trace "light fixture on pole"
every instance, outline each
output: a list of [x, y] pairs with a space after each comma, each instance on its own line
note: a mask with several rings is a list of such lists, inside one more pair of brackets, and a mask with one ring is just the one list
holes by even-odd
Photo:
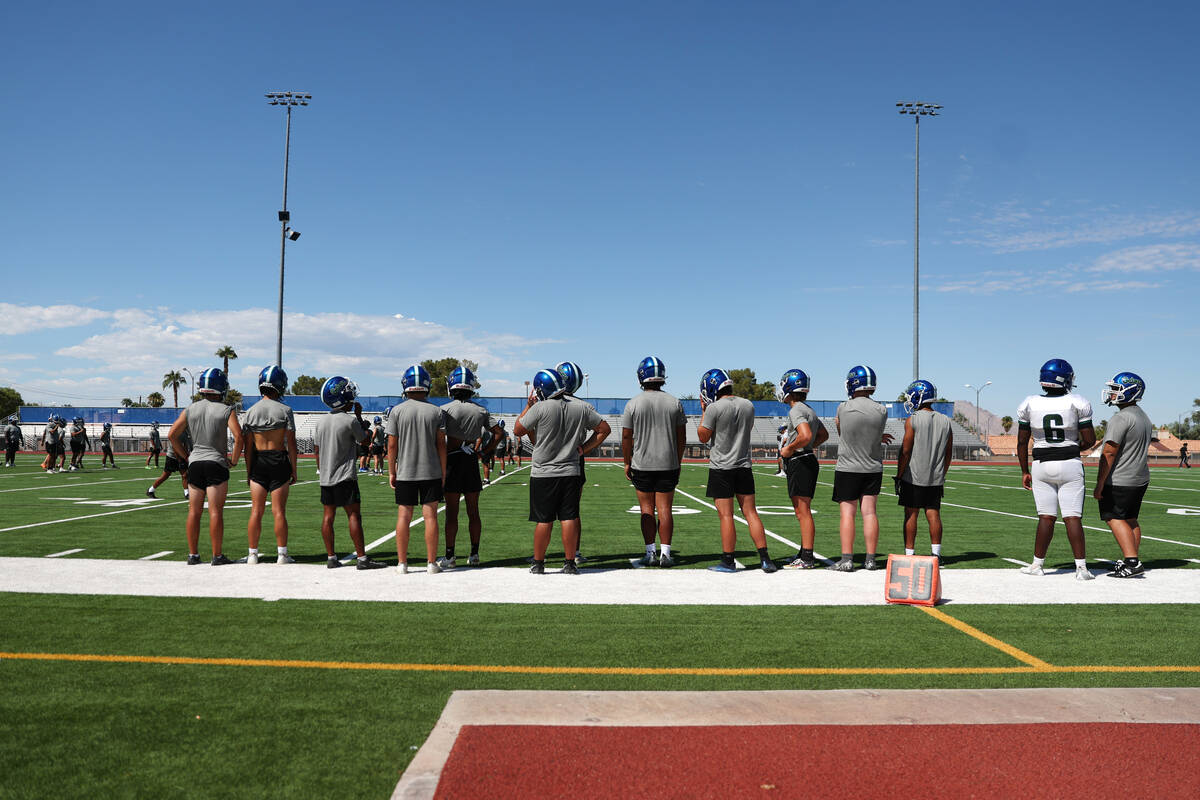
[[289, 92], [271, 92], [264, 94], [271, 106], [284, 106], [286, 110], [285, 145], [285, 163], [282, 207], [278, 214], [278, 219], [281, 225], [281, 237], [277, 331], [276, 364], [282, 367], [283, 305], [286, 244], [288, 240], [296, 241], [301, 234], [289, 226], [290, 216], [287, 210], [287, 194], [290, 152], [290, 136], [291, 114], [293, 106], [307, 106], [312, 98], [311, 93]]
[[[972, 389], [976, 392], [975, 409], [975, 414], [976, 418], [975, 423], [975, 430], [977, 437], [979, 434], [979, 410], [980, 412], [979, 399], [980, 393], [988, 386], [992, 384], [992, 381], [988, 380], [981, 387], [976, 387], [971, 384], [964, 384], [965, 388]], [[988, 447], [986, 438], [984, 439], [985, 448]]]
[[589, 373], [584, 372], [584, 376], [585, 383], [585, 397], [590, 403], [590, 394]]
[[195, 378], [193, 374], [189, 369], [185, 368], [180, 368], [181, 371], [187, 373], [191, 379], [192, 391], [190, 397], [194, 398], [196, 393], [195, 390]]
[[919, 121], [922, 116], [938, 116], [943, 106], [928, 103], [916, 102], [897, 102], [896, 106], [900, 115], [910, 115], [914, 117], [916, 135], [915, 158], [914, 252], [913, 326], [913, 380], [919, 379], [919, 229]]

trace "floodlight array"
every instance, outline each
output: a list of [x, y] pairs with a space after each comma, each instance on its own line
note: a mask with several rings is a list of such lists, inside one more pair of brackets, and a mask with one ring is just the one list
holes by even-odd
[[297, 106], [307, 106], [312, 98], [311, 94], [300, 92], [287, 92], [271, 92], [264, 94], [268, 100], [270, 105]]
[[896, 106], [900, 115], [933, 116], [937, 116], [943, 107], [941, 105], [917, 102], [897, 102]]

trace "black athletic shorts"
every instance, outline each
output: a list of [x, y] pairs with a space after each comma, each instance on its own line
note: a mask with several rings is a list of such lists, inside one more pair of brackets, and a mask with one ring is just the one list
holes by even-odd
[[343, 507], [361, 504], [361, 497], [357, 480], [350, 479], [339, 483], [328, 486], [322, 485], [320, 489], [321, 501], [323, 506]]
[[709, 468], [706, 496], [712, 498], [731, 498], [737, 495], [755, 495], [755, 487], [752, 469], [748, 467], [726, 470]]
[[84, 447], [82, 443], [75, 443], [73, 442], [71, 446], [71, 450], [74, 455], [78, 455], [84, 453]]
[[360, 458], [369, 455], [369, 447], [365, 445], [359, 444], [357, 447], [357, 457]]
[[820, 466], [815, 453], [810, 452], [784, 459], [784, 463], [789, 497], [798, 497], [810, 499], [814, 497]]
[[1148, 486], [1118, 486], [1111, 484], [1104, 485], [1099, 503], [1100, 516], [1102, 520], [1107, 521], [1115, 519], [1126, 520], [1138, 520], [1141, 505]]
[[187, 470], [187, 479], [189, 486], [194, 486], [201, 489], [219, 485], [229, 481], [229, 469], [222, 464], [214, 461], [199, 461], [189, 463]]
[[916, 485], [901, 479], [896, 484], [898, 504], [906, 508], [940, 510], [944, 489], [943, 485], [926, 486]]
[[[164, 473], [169, 474], [177, 472], [186, 472], [188, 468], [188, 463], [185, 459], [181, 462], [172, 450], [172, 454], [166, 457], [163, 469]], [[111, 455], [111, 451], [108, 453]]]
[[447, 455], [447, 475], [444, 489], [446, 493], [465, 494], [481, 492], [482, 488], [482, 480], [480, 476], [478, 458], [477, 454], [469, 454], [458, 450]]
[[292, 468], [289, 453], [285, 450], [259, 450], [255, 452], [253, 469], [249, 477], [251, 481], [266, 487], [271, 492], [290, 484], [292, 473]]
[[65, 443], [60, 441], [57, 445], [56, 450], [57, 455], [61, 456], [65, 454]]
[[409, 481], [397, 481], [394, 493], [395, 501], [398, 506], [413, 506], [439, 502], [444, 499], [443, 481], [439, 478], [425, 480]]
[[370, 446], [370, 454], [376, 456], [380, 456], [384, 455], [386, 449], [384, 445], [374, 444]]
[[635, 489], [640, 492], [666, 493], [675, 491], [679, 481], [680, 469], [657, 471], [630, 469], [631, 481]]
[[102, 445], [102, 455], [109, 456], [109, 457], [113, 456], [113, 452], [110, 445]]
[[580, 496], [581, 484], [577, 475], [551, 477], [531, 477], [529, 484], [529, 521], [537, 523], [546, 523], [558, 520], [571, 520], [579, 517]]
[[834, 502], [855, 502], [866, 496], [879, 495], [882, 485], [882, 473], [862, 473], [835, 471], [832, 498]]
[[157, 456], [162, 453], [162, 446], [154, 446], [152, 445], [149, 449], [149, 454]]

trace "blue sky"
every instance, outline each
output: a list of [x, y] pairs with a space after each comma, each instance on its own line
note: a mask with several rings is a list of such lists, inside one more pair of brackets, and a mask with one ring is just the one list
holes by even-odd
[[1172, 422], [1197, 397], [1195, 298], [1200, 267], [1195, 34], [1200, 14], [1193, 4], [1017, 3], [664, 3], [221, 3], [7, 4], [0, 13], [3, 182], [0, 186], [0, 258], [6, 289], [0, 309], [0, 385], [16, 385], [29, 400], [103, 404], [155, 390], [168, 369], [209, 367], [224, 343], [239, 351], [230, 379], [244, 392], [274, 355], [284, 114], [261, 96], [269, 90], [307, 90], [315, 100], [294, 114], [289, 207], [302, 239], [288, 245], [284, 365], [290, 375], [346, 373], [367, 393], [396, 393], [403, 368], [416, 359], [456, 356], [478, 360], [484, 393], [516, 395], [538, 367], [571, 358], [588, 370], [590, 395], [629, 395], [638, 359], [652, 353], [667, 362], [670, 391], [692, 395], [704, 369], [750, 367], [770, 381], [792, 366], [811, 373], [814, 398], [837, 399], [848, 367], [867, 362], [880, 374], [880, 397], [891, 399], [912, 379], [913, 120], [895, 114], [898, 99], [942, 103], [945, 115], [921, 124], [922, 374], [951, 399], [975, 399], [962, 385], [992, 380], [981, 404], [1003, 415], [1036, 389], [1037, 367], [1050, 356], [1070, 359], [1089, 399], [1116, 370], [1137, 370], [1151, 385], [1144, 405], [1156, 423]]

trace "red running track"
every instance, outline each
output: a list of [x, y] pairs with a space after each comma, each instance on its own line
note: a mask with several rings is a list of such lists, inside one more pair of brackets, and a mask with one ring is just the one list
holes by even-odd
[[1189, 798], [1200, 797], [1200, 724], [1041, 723], [1035, 724], [857, 725], [800, 725], [637, 727], [506, 725], [463, 725], [438, 783], [436, 798], [636, 798], [654, 800], [662, 798], [798, 798], [802, 797], [973, 798]]

